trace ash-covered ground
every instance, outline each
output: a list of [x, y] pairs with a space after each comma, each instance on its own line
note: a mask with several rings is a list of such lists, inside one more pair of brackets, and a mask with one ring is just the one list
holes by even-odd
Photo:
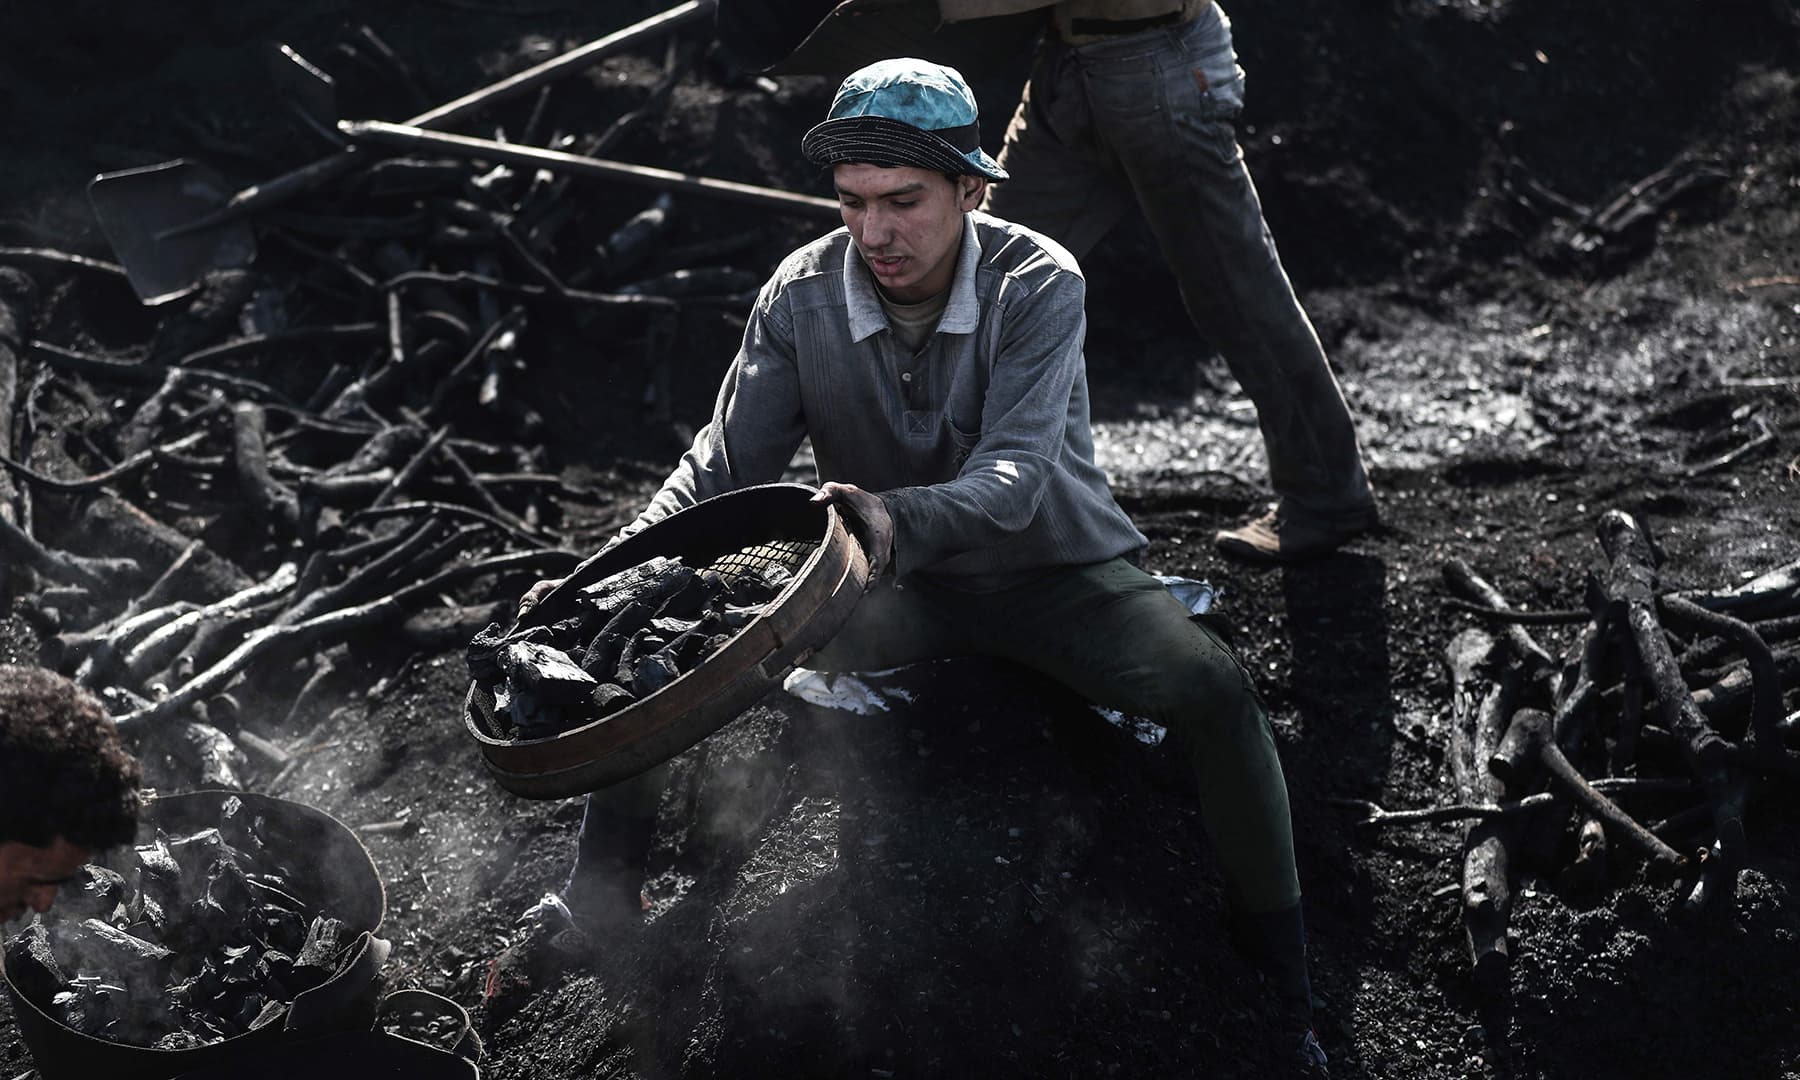
[[[1779, 1077], [1799, 1075], [1800, 823], [1791, 779], [1755, 791], [1736, 909], [1699, 926], [1674, 918], [1682, 885], [1616, 843], [1601, 881], [1576, 888], [1551, 860], [1519, 867], [1508, 1008], [1474, 985], [1459, 916], [1462, 824], [1359, 828], [1357, 800], [1393, 809], [1454, 802], [1446, 644], [1476, 618], [1447, 606], [1442, 566], [1461, 558], [1523, 609], [1581, 608], [1601, 513], [1628, 510], [1660, 545], [1667, 587], [1721, 589], [1800, 557], [1800, 11], [1791, 3], [1324, 3], [1231, 7], [1250, 97], [1241, 138], [1288, 268], [1339, 372], [1372, 465], [1385, 525], [1337, 555], [1300, 567], [1254, 570], [1215, 555], [1210, 536], [1266, 499], [1255, 413], [1188, 322], [1142, 222], [1129, 221], [1090, 258], [1089, 362], [1102, 462], [1150, 543], [1149, 569], [1212, 582], [1274, 715], [1295, 812], [1324, 1042], [1336, 1077]], [[659, 775], [643, 918], [605, 930], [591, 963], [483, 1028], [492, 1077], [837, 1076], [1267, 1076], [1261, 991], [1220, 930], [1223, 898], [1193, 800], [1164, 757], [1048, 685], [962, 660], [894, 676], [908, 699], [864, 715], [771, 695]], [[263, 74], [266, 42], [280, 39], [331, 71], [335, 47], [366, 22], [407, 62], [428, 99], [443, 100], [657, 10], [639, 0], [585, 6], [441, 0], [381, 6], [244, 4], [179, 21], [153, 9], [75, 2], [11, 13], [0, 49], [0, 244], [111, 257], [82, 194], [92, 174], [189, 155], [249, 183], [318, 153]], [[520, 800], [494, 785], [464, 729], [461, 648], [407, 655], [368, 639], [340, 649], [337, 675], [291, 713], [297, 682], [272, 675], [244, 692], [246, 725], [301, 754], [294, 770], [252, 770], [249, 787], [321, 807], [364, 834], [387, 888], [390, 985], [427, 987], [476, 1009], [486, 968], [521, 910], [566, 873], [581, 804]], [[519, 346], [545, 461], [569, 481], [548, 518], [575, 550], [592, 550], [648, 495], [706, 412], [743, 321], [727, 304], [683, 310], [669, 379], [651, 370], [638, 322], [534, 317]], [[824, 195], [826, 178], [798, 158], [798, 135], [824, 111], [830, 80], [794, 77], [763, 85], [708, 52], [694, 33], [695, 58], [662, 111], [610, 148], [621, 159]], [[33, 327], [39, 337], [128, 359], [166, 317], [64, 268], [22, 261], [47, 298]], [[761, 274], [818, 225], [681, 197], [667, 245], [727, 245], [730, 265]], [[597, 132], [647, 98], [667, 55], [659, 44], [608, 61], [549, 99], [556, 131]], [[104, 429], [148, 389], [42, 396], [44, 428]], [[573, 190], [590, 243], [650, 202], [645, 190], [586, 180]], [[407, 116], [392, 84], [340, 60], [338, 105], [345, 118]], [[995, 146], [1025, 71], [1022, 55], [972, 75]], [[4, 658], [38, 660], [45, 635], [9, 595]], [[10, 1016], [0, 1028], [0, 1068], [10, 1077], [33, 1067]], [[471, 123], [472, 134], [526, 128], [528, 100]], [[235, 558], [262, 569], [277, 556], [236, 534]], [[1576, 630], [1532, 628], [1560, 656]], [[484, 596], [500, 602], [530, 582], [513, 575]]]

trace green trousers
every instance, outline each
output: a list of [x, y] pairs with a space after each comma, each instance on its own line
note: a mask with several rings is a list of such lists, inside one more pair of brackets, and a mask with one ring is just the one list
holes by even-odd
[[1247, 672], [1230, 648], [1187, 611], [1159, 581], [1120, 558], [1106, 562], [1056, 571], [1025, 586], [993, 593], [965, 593], [911, 580], [899, 586], [884, 582], [862, 599], [843, 630], [805, 666], [827, 672], [882, 670], [924, 660], [966, 656], [993, 656], [1017, 662], [1050, 677], [1097, 705], [1144, 717], [1182, 735], [1175, 742], [1186, 749], [1197, 778], [1203, 818], [1235, 905], [1252, 914], [1295, 906], [1299, 898], [1287, 793], [1271, 727]]

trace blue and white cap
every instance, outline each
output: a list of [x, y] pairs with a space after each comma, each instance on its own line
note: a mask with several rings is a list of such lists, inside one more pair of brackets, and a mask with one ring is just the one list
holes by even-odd
[[802, 153], [817, 164], [859, 163], [888, 167], [920, 167], [948, 173], [979, 175], [995, 181], [1006, 180], [1007, 174], [979, 145], [978, 113], [975, 98], [959, 72], [949, 67], [914, 58], [894, 58], [869, 65], [849, 75], [836, 93], [826, 120], [810, 129], [802, 140]]

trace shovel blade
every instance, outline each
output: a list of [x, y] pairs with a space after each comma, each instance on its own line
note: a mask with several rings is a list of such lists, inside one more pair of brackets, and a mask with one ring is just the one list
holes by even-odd
[[199, 228], [184, 228], [225, 203], [233, 192], [214, 171], [197, 163], [181, 159], [160, 164], [96, 175], [88, 187], [89, 200], [98, 222], [126, 273], [130, 284], [145, 305], [157, 305], [190, 292], [208, 270], [247, 266], [255, 256], [255, 239], [247, 222], [235, 220]]

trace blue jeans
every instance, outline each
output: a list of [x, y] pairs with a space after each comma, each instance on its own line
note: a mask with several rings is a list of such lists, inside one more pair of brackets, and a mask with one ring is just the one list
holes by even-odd
[[1236, 138], [1233, 122], [1243, 107], [1244, 73], [1236, 61], [1228, 17], [1213, 3], [1188, 23], [1072, 46], [1050, 34], [1040, 48], [1025, 92], [1008, 129], [1000, 159], [1012, 179], [991, 186], [984, 210], [1051, 235], [1081, 259], [1134, 203], [1143, 211], [1174, 274], [1189, 315], [1203, 336], [1216, 346], [1257, 409], [1275, 491], [1285, 514], [1329, 522], [1363, 522], [1373, 517], [1374, 503], [1350, 413], [1318, 339], [1288, 280]]

